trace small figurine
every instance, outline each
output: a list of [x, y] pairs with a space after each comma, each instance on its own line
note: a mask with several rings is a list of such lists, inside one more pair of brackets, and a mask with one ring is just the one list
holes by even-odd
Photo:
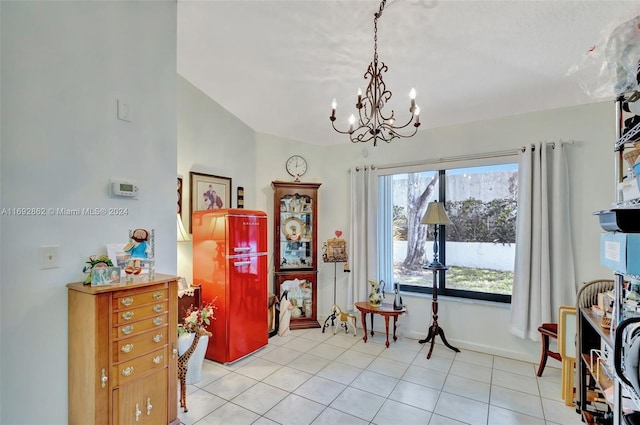
[[129, 262], [125, 269], [125, 274], [140, 274], [142, 270], [140, 260], [147, 259], [149, 247], [148, 242], [149, 234], [147, 230], [143, 229], [135, 229], [132, 234], [133, 241], [125, 245], [124, 252], [129, 254]]
[[294, 307], [288, 295], [288, 290], [285, 290], [282, 294], [279, 304], [279, 319], [278, 336], [288, 336], [290, 333], [290, 322], [292, 314]]

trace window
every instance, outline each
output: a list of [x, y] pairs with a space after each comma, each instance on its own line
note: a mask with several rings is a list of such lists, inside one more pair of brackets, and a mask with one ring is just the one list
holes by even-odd
[[449, 268], [446, 272], [438, 274], [438, 294], [445, 295], [510, 303], [515, 256], [515, 232], [518, 172], [517, 163], [499, 164], [385, 175], [379, 177], [379, 193], [380, 213], [378, 219], [380, 241], [379, 252], [381, 277], [387, 282], [399, 282], [401, 290], [420, 293], [432, 293], [433, 273], [422, 268], [434, 259], [434, 226], [419, 224], [430, 201], [443, 201], [452, 224], [440, 227], [438, 234], [438, 259]]

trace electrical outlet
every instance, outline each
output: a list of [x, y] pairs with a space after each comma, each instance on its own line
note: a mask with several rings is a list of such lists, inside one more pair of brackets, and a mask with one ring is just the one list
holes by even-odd
[[59, 268], [59, 245], [53, 245], [49, 246], [40, 246], [40, 269], [46, 269]]

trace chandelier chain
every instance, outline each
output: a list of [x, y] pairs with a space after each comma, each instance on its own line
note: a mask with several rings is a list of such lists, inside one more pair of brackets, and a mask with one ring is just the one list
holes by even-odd
[[[381, 75], [388, 69], [383, 62], [379, 65], [377, 47], [378, 20], [381, 16], [387, 0], [381, 0], [378, 12], [374, 14], [374, 57], [364, 76], [369, 82], [363, 99], [360, 89], [358, 92], [358, 99], [356, 104], [358, 119], [357, 124], [354, 116], [349, 117], [350, 126], [348, 131], [339, 130], [335, 125], [336, 115], [335, 117], [337, 103], [335, 98], [332, 103], [332, 113], [330, 117], [334, 130], [340, 133], [349, 135], [352, 143], [372, 141], [376, 147], [378, 139], [388, 143], [393, 139], [411, 137], [415, 135], [420, 124], [419, 117], [419, 109], [415, 103], [415, 92], [412, 88], [410, 95], [411, 103], [409, 110], [411, 114], [408, 121], [403, 125], [395, 123], [395, 115], [392, 109], [389, 114], [385, 114], [382, 109], [392, 96], [391, 90], [387, 90]], [[399, 131], [411, 125], [415, 128], [407, 134], [403, 134]]]

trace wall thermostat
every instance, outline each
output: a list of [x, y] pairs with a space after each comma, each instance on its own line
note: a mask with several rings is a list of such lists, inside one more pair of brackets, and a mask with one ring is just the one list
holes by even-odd
[[137, 185], [133, 182], [123, 181], [112, 181], [111, 184], [112, 193], [114, 196], [125, 197], [136, 199], [138, 198], [138, 189]]

